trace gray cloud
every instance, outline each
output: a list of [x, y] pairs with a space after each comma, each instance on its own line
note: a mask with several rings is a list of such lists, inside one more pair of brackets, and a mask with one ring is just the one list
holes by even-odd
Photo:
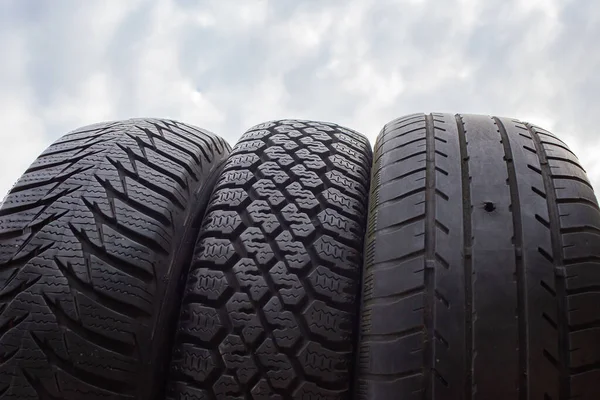
[[489, 113], [527, 119], [559, 134], [578, 153], [596, 188], [600, 188], [600, 143], [596, 129], [595, 112], [598, 108], [600, 54], [596, 42], [600, 34], [600, 4], [591, 0], [414, 0], [248, 1], [132, 0], [125, 2], [58, 0], [51, 2], [15, 1], [0, 2], [0, 50], [4, 61], [0, 66], [0, 117], [4, 124], [0, 134], [0, 192], [4, 193], [43, 148], [69, 130], [93, 122], [137, 116], [173, 117], [222, 134], [233, 144], [244, 130], [257, 122], [284, 117], [307, 118], [334, 121], [366, 133], [373, 142], [384, 123], [403, 114], [422, 111]]

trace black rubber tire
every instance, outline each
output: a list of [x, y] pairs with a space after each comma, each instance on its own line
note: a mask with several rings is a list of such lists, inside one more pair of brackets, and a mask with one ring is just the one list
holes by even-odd
[[358, 399], [533, 399], [600, 399], [600, 212], [592, 188], [575, 155], [559, 139], [543, 129], [512, 119], [470, 115], [420, 114], [402, 118], [387, 124], [378, 138], [374, 154], [373, 180], [367, 237], [359, 354]]
[[191, 126], [168, 120], [133, 119], [87, 126], [68, 134], [49, 147], [31, 166], [11, 190], [0, 208], [0, 399], [152, 399], [164, 392], [164, 372], [168, 366], [176, 313], [179, 307], [184, 275], [189, 264], [200, 222], [213, 187], [229, 151], [229, 146], [215, 135]]
[[363, 244], [371, 160], [371, 149], [366, 138], [352, 131], [330, 123], [284, 120], [261, 124], [249, 130], [234, 148], [209, 204], [185, 290], [181, 315], [176, 338], [168, 395], [169, 399], [343, 399], [349, 394], [350, 372], [353, 362]]

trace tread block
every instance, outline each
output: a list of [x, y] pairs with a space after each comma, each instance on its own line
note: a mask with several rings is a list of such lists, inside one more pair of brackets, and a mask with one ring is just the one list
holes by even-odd
[[352, 366], [360, 272], [371, 161], [371, 152], [367, 140], [360, 135], [335, 125], [307, 121], [285, 120], [262, 124], [248, 131], [235, 147], [208, 205], [209, 212], [202, 225], [183, 301], [183, 308], [175, 341], [176, 354], [191, 348], [209, 352], [217, 367], [204, 381], [182, 378], [176, 368], [171, 368], [169, 389], [166, 398], [177, 399], [188, 393], [188, 388], [202, 388], [209, 398], [272, 399], [313, 398], [342, 400], [351, 394], [350, 370]]
[[[393, 298], [387, 301], [372, 305], [364, 311], [369, 315], [369, 327], [367, 331], [369, 334], [380, 335], [387, 335], [399, 333], [421, 327], [422, 321], [422, 311], [424, 308], [424, 297], [422, 293], [417, 293], [408, 297], [395, 300]], [[390, 315], [399, 316], [390, 320]]]
[[[422, 352], [423, 332], [416, 332], [411, 335], [399, 338], [395, 338], [391, 337], [384, 340], [380, 340], [376, 342], [368, 342], [360, 344], [360, 352], [361, 362], [365, 365], [367, 370], [372, 374], [387, 374], [391, 375], [400, 374], [404, 374], [410, 371], [414, 373], [420, 369], [423, 356]], [[395, 355], [400, 354], [406, 355], [405, 359], [401, 360]]]
[[371, 280], [372, 290], [370, 297], [374, 299], [379, 298], [384, 298], [390, 296], [399, 295], [416, 290], [424, 285], [424, 257], [419, 257], [390, 267], [372, 270]]

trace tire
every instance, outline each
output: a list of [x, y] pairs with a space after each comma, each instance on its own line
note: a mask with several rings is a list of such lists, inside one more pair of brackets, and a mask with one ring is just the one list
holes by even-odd
[[562, 141], [543, 129], [512, 119], [473, 115], [419, 114], [392, 121], [382, 131], [375, 146], [371, 202], [367, 234], [357, 392], [359, 399], [588, 399], [600, 399], [600, 212], [593, 190], [577, 159]]
[[176, 313], [180, 302], [180, 294], [202, 216], [218, 174], [230, 147], [215, 135], [175, 121], [146, 119], [131, 120], [98, 124], [79, 129], [59, 139], [37, 159], [13, 187], [0, 208], [0, 399], [152, 399], [164, 390], [163, 372], [168, 366]]
[[234, 148], [215, 189], [202, 227], [183, 298], [183, 304], [177, 332], [168, 393], [168, 399], [342, 399], [348, 395], [358, 311], [358, 298], [371, 159], [371, 150], [367, 140], [353, 131], [328, 123], [285, 120], [261, 124], [249, 130]]

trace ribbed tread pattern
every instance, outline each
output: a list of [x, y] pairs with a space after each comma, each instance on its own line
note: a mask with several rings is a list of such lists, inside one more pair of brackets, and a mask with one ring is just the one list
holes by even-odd
[[600, 337], [595, 294], [600, 286], [600, 215], [595, 195], [579, 161], [563, 142], [543, 129], [515, 120], [488, 116], [433, 114], [416, 114], [387, 123], [375, 145], [365, 256], [357, 389], [358, 399], [489, 399], [597, 399], [600, 395], [600, 354], [597, 350]]
[[210, 182], [231, 149], [224, 141], [211, 133], [175, 121], [150, 119], [132, 119], [88, 126], [67, 134], [47, 149], [30, 167], [14, 186], [0, 207], [0, 399], [148, 399], [160, 392], [163, 382], [160, 378], [167, 364], [170, 339], [167, 328], [178, 305], [178, 283], [193, 249], [189, 242], [198, 231], [194, 226], [202, 215], [212, 188]]

